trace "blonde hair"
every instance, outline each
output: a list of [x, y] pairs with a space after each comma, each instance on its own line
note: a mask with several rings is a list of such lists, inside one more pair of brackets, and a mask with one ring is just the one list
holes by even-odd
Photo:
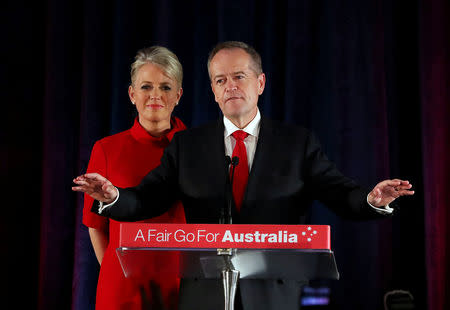
[[166, 48], [161, 46], [153, 46], [151, 47], [143, 48], [138, 51], [135, 57], [135, 61], [131, 65], [131, 83], [133, 86], [136, 79], [137, 73], [141, 67], [145, 64], [150, 63], [154, 64], [161, 68], [171, 79], [175, 80], [179, 88], [182, 86], [183, 72], [182, 66], [177, 56], [173, 52]]

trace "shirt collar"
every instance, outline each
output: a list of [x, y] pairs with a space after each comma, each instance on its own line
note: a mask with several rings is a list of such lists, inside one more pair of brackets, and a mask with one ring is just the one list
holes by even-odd
[[256, 116], [254, 118], [245, 128], [241, 129], [234, 125], [229, 119], [224, 116], [223, 119], [224, 124], [225, 128], [225, 137], [229, 136], [234, 132], [238, 130], [242, 130], [249, 134], [250, 135], [257, 137], [259, 132], [259, 127], [261, 118], [261, 114], [258, 108]]

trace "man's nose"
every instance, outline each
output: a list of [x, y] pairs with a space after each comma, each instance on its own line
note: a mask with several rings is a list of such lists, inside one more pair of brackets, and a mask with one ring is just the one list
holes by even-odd
[[227, 82], [226, 87], [226, 91], [233, 91], [237, 90], [237, 87], [236, 82], [231, 79], [230, 78]]

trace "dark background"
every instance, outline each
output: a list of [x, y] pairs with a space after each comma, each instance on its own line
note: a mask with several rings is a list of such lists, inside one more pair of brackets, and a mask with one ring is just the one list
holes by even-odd
[[134, 113], [128, 98], [129, 68], [137, 49], [157, 44], [166, 46], [178, 55], [185, 71], [184, 94], [175, 112], [190, 128], [218, 118], [220, 113], [210, 90], [206, 66], [208, 52], [220, 40], [242, 40], [254, 46], [261, 54], [268, 84], [258, 106], [264, 115], [311, 128], [319, 137], [326, 152], [344, 173], [370, 188], [384, 178], [404, 178], [413, 183], [417, 195], [400, 200], [394, 217], [377, 221], [352, 222], [338, 218], [322, 205], [314, 205], [310, 222], [331, 225], [333, 246], [342, 280], [325, 284], [331, 287], [331, 309], [382, 309], [383, 294], [395, 288], [411, 291], [419, 309], [442, 309], [450, 307], [449, 237], [449, 176], [450, 126], [447, 121], [450, 115], [450, 8], [447, 0], [391, 1], [387, 0], [273, 1], [65, 1], [55, 0], [31, 2], [10, 1], [3, 3], [1, 13], [2, 53], [3, 119], [0, 123], [2, 190], [2, 279], [4, 283], [2, 302], [15, 304], [15, 309], [93, 309], [98, 268], [86, 229], [81, 223], [82, 196], [71, 191], [72, 179], [85, 171], [93, 143], [100, 138], [130, 128]]

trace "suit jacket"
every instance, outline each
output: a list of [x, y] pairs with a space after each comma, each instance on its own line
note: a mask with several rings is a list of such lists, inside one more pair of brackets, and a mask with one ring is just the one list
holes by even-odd
[[[318, 199], [340, 215], [355, 218], [370, 218], [380, 216], [367, 205], [366, 198], [369, 190], [363, 189], [350, 179], [342, 175], [322, 151], [319, 143], [312, 133], [303, 128], [284, 124], [262, 117], [256, 151], [240, 213], [233, 212], [233, 223], [260, 224], [301, 224], [313, 199]], [[180, 199], [184, 205], [187, 223], [218, 223], [221, 212], [227, 203], [228, 179], [228, 168], [225, 156], [223, 120], [200, 127], [177, 133], [163, 155], [160, 166], [149, 173], [136, 188], [119, 189], [120, 197], [114, 206], [105, 210], [102, 214], [117, 220], [138, 220], [159, 215], [166, 211], [174, 200]], [[300, 289], [303, 284], [290, 281], [248, 281], [240, 281], [243, 309], [298, 309], [300, 301]], [[218, 295], [214, 296], [211, 283], [205, 286], [201, 281], [187, 281], [183, 283], [185, 290], [193, 292], [181, 296], [181, 303], [196, 302], [195, 309], [219, 309], [223, 304], [214, 305], [215, 300], [223, 301], [223, 292], [217, 283]], [[202, 300], [208, 296], [211, 303], [204, 301], [200, 307], [196, 299], [190, 300], [190, 296], [195, 296], [198, 290]]]

